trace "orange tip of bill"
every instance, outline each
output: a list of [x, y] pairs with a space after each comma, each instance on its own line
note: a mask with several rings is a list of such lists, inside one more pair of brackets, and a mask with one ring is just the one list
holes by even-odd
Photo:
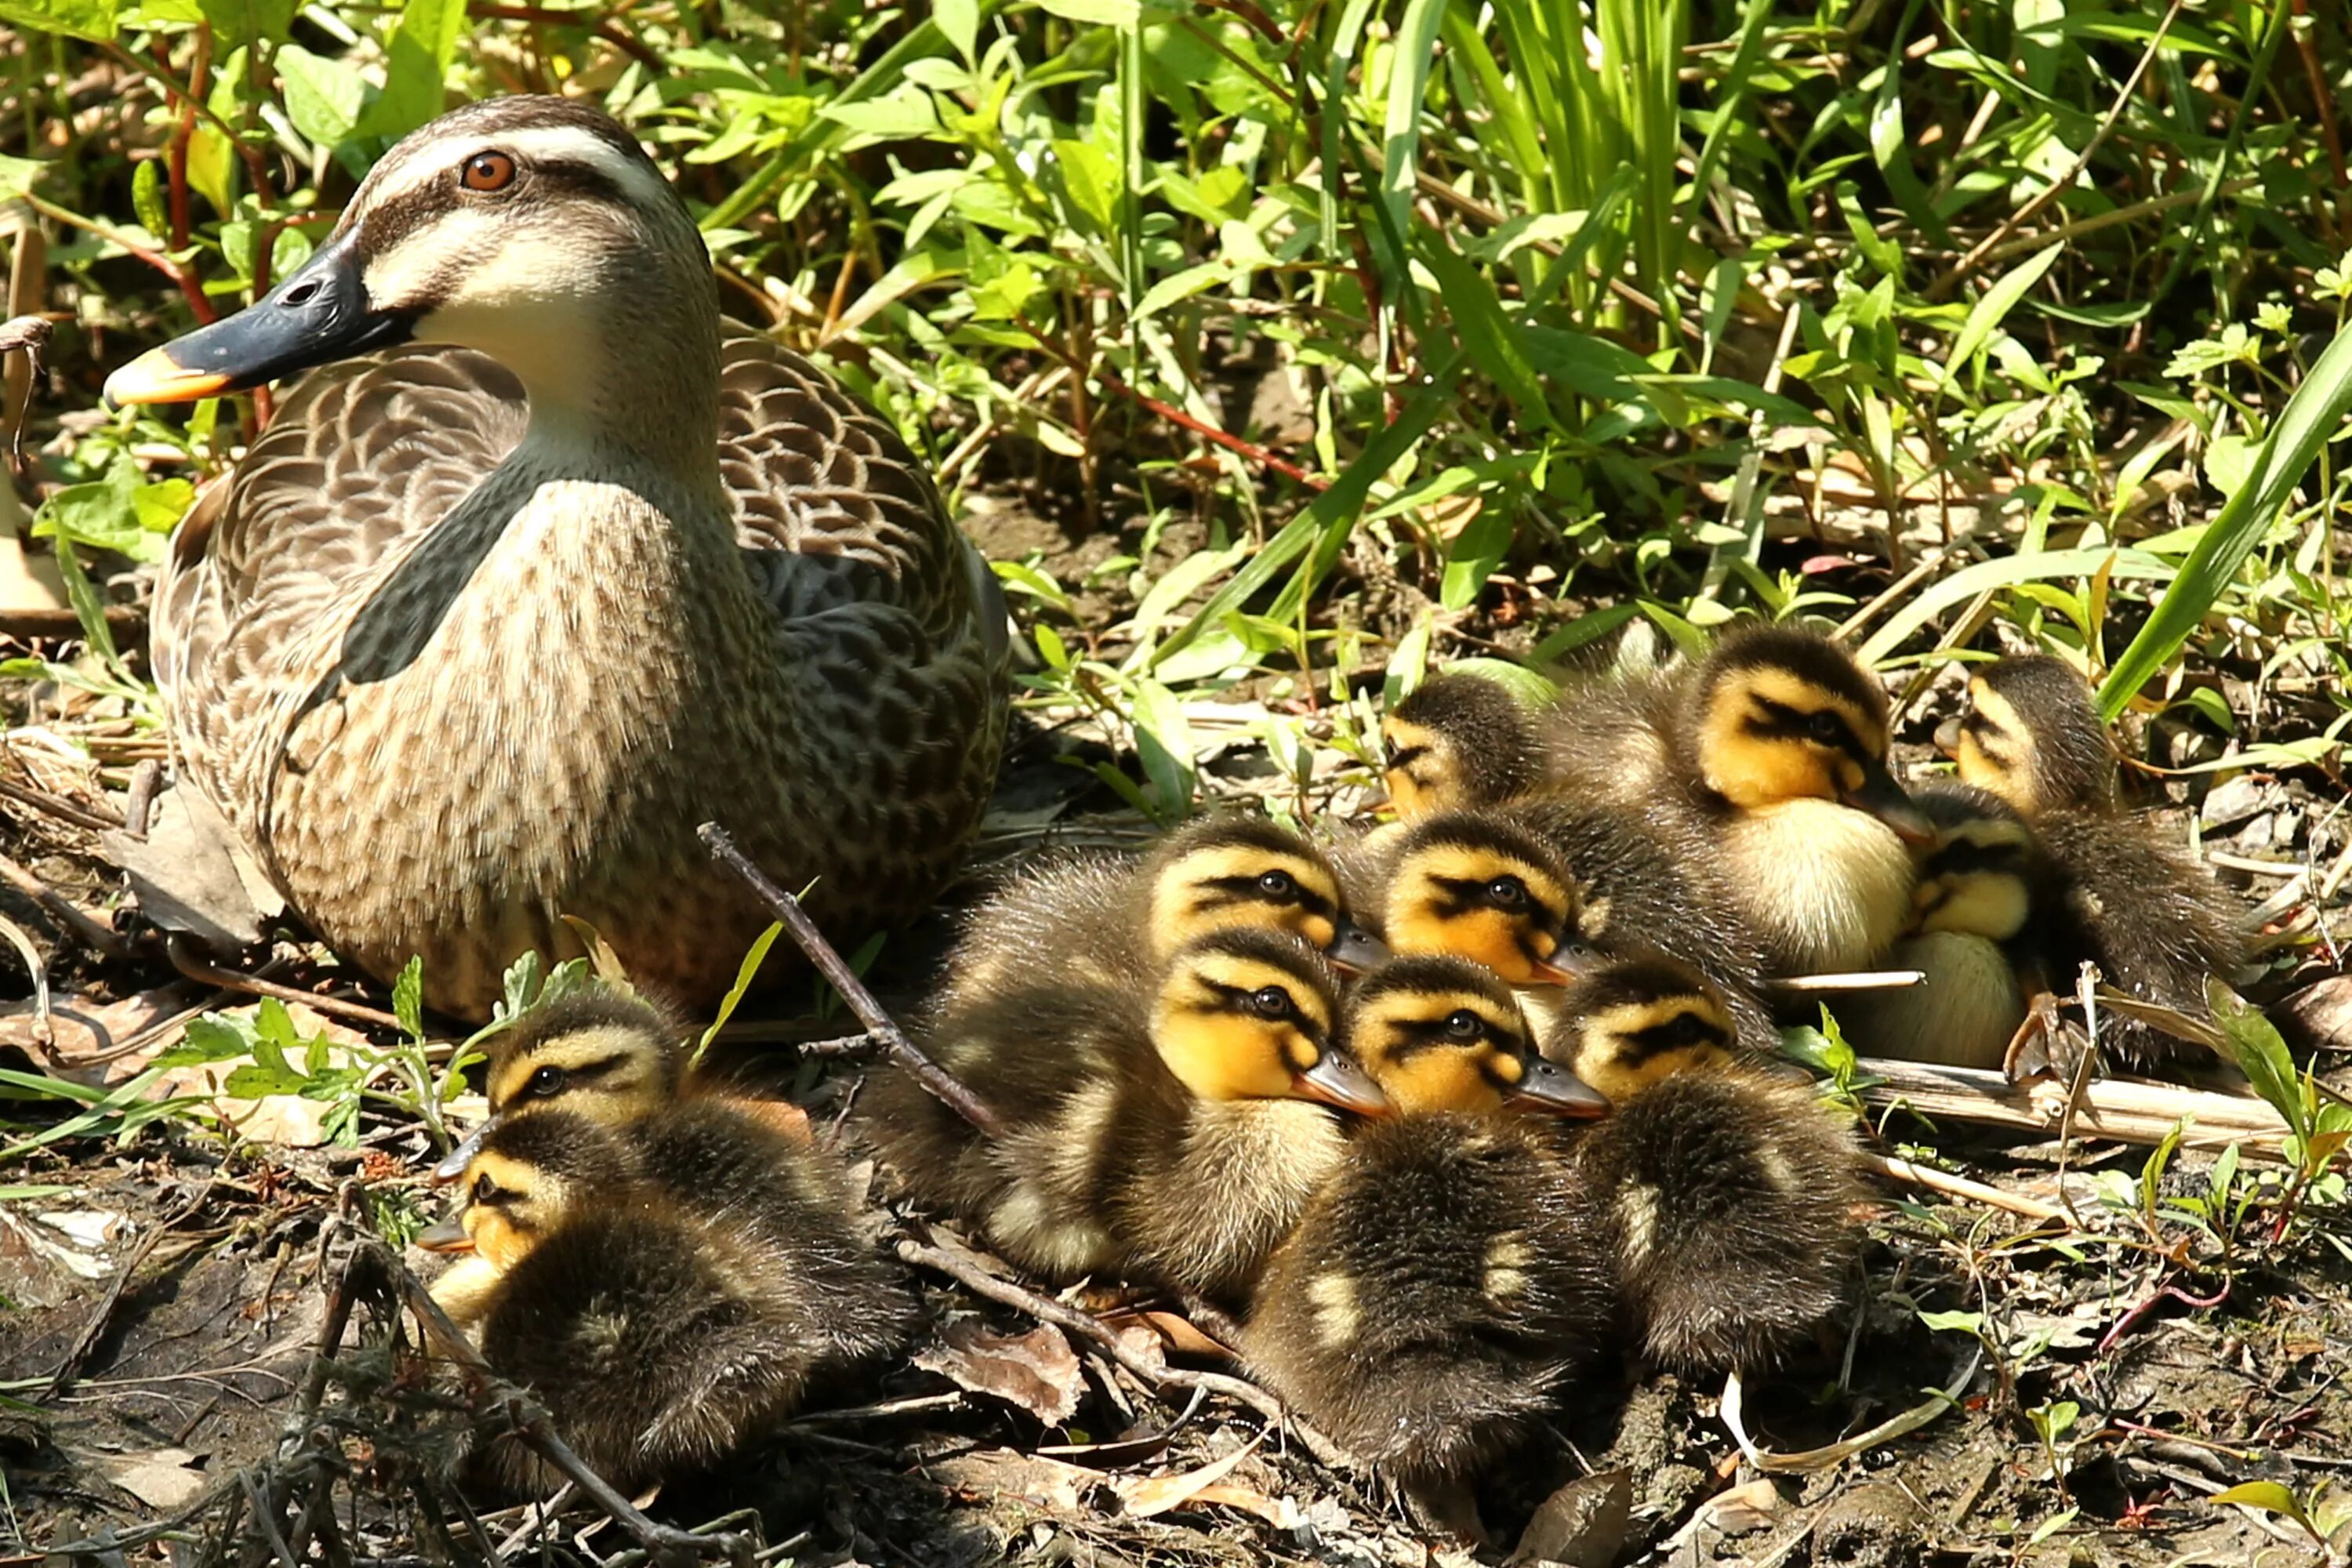
[[154, 349], [115, 371], [105, 383], [104, 396], [117, 405], [148, 405], [186, 402], [220, 395], [227, 390], [229, 378], [223, 374], [192, 372], [174, 362], [164, 349]]

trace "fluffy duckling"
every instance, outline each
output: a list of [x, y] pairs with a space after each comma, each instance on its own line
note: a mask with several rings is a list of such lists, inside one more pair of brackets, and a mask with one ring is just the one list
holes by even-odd
[[[2069, 992], [2081, 962], [2093, 962], [2115, 989], [2199, 1019], [2210, 1017], [2204, 987], [2210, 976], [2231, 981], [2249, 956], [2243, 909], [2187, 847], [2165, 833], [2155, 818], [2122, 805], [2116, 754], [2083, 679], [2057, 658], [2034, 656], [2002, 659], [1978, 671], [1970, 680], [1969, 710], [1939, 730], [1938, 740], [1955, 756], [1961, 779], [2000, 797], [2029, 822], [2047, 851], [2054, 883], [2048, 924], [2051, 978]], [[2146, 1023], [2112, 1014], [2102, 1016], [2100, 1039], [2117, 1061], [2141, 1068], [2178, 1059], [2188, 1051], [2184, 1043]]]
[[[491, 1367], [540, 1399], [563, 1439], [593, 1468], [625, 1492], [715, 1464], [790, 1413], [825, 1359], [824, 1338], [806, 1331], [812, 1306], [798, 1248], [672, 1201], [643, 1178], [643, 1166], [623, 1137], [581, 1115], [554, 1109], [501, 1122], [484, 1139], [467, 1164], [462, 1219], [421, 1240], [469, 1253], [494, 1275], [478, 1305], [479, 1347]], [[475, 1459], [491, 1481], [509, 1493], [545, 1493], [562, 1479], [510, 1434], [493, 1439]], [[896, 1302], [874, 1302], [876, 1311], [895, 1312]]]
[[[591, 985], [529, 1012], [491, 1041], [485, 1089], [493, 1113], [484, 1128], [436, 1169], [436, 1176], [464, 1173], [486, 1142], [507, 1125], [560, 1110], [620, 1134], [642, 1166], [649, 1184], [670, 1201], [728, 1215], [778, 1247], [793, 1248], [806, 1310], [802, 1330], [835, 1355], [853, 1360], [888, 1350], [902, 1341], [913, 1305], [877, 1244], [876, 1221], [838, 1161], [811, 1144], [802, 1123], [778, 1116], [782, 1103], [730, 1094], [688, 1073], [677, 1022], [646, 1002], [605, 987]], [[451, 1289], [461, 1291], [471, 1274], [460, 1269]]]
[[1885, 766], [1889, 712], [1884, 693], [1844, 651], [1820, 635], [1790, 626], [1757, 626], [1727, 633], [1696, 666], [1626, 671], [1569, 684], [1548, 710], [1525, 710], [1501, 687], [1461, 676], [1427, 683], [1400, 706], [1391, 736], [1391, 798], [1414, 813], [1537, 794], [1644, 813], [1673, 842], [1701, 847], [1720, 885], [1743, 905], [1776, 973], [1867, 969], [1893, 945], [1909, 916], [1913, 868], [1903, 839], [1925, 837], [1926, 826]]
[[1045, 977], [950, 997], [927, 1029], [931, 1053], [998, 1115], [1003, 1131], [983, 1139], [901, 1074], [868, 1080], [863, 1125], [909, 1194], [959, 1213], [1012, 1261], [1056, 1279], [1121, 1269], [1224, 1301], [1236, 1299], [1345, 1152], [1341, 1112], [1381, 1113], [1386, 1100], [1336, 1041], [1339, 981], [1323, 954], [1286, 931], [1231, 925], [1193, 938], [1176, 952], [1154, 987]]
[[1533, 1119], [1495, 1113], [1522, 1108], [1574, 1115], [1596, 1114], [1601, 1099], [1535, 1054], [1511, 991], [1491, 973], [1456, 958], [1402, 956], [1370, 973], [1350, 997], [1349, 1035], [1360, 1058], [1402, 1114], [1364, 1127], [1290, 1237], [1273, 1254], [1257, 1290], [1242, 1345], [1246, 1359], [1293, 1406], [1360, 1458], [1416, 1490], [1460, 1479], [1521, 1437], [1571, 1373], [1592, 1356], [1609, 1320], [1608, 1275], [1578, 1222], [1581, 1210], [1568, 1163]]
[[[1384, 942], [1397, 953], [1452, 952], [1477, 961], [1515, 985], [1543, 986], [1568, 983], [1597, 961], [1664, 952], [1699, 966], [1729, 1000], [1744, 1043], [1759, 1052], [1777, 1049], [1778, 1037], [1759, 994], [1762, 954], [1744, 914], [1640, 817], [1629, 812], [1527, 800], [1514, 805], [1440, 812], [1413, 820], [1370, 851], [1342, 860], [1350, 879], [1367, 888], [1358, 905], [1376, 910]], [[1536, 990], [1521, 997], [1543, 1034], [1559, 1023], [1558, 993]]]
[[1689, 966], [1654, 960], [1612, 966], [1577, 985], [1568, 997], [1575, 1026], [1564, 1048], [1546, 1048], [1612, 1100], [1614, 1112], [1577, 1142], [1573, 1155], [1616, 1268], [1618, 1291], [1646, 1356], [1664, 1364], [1696, 1371], [1762, 1371], [1807, 1336], [1838, 1309], [1857, 1237], [1848, 1210], [1862, 1190], [1854, 1133], [1803, 1084], [1740, 1062], [1732, 1021], [1718, 994]]
[[1164, 836], [1143, 854], [1078, 850], [1032, 864], [971, 911], [943, 972], [947, 995], [985, 994], [1012, 975], [1033, 975], [1042, 963], [1056, 965], [1067, 980], [1122, 984], [1162, 965], [1187, 940], [1225, 926], [1250, 925], [1291, 931], [1349, 968], [1363, 968], [1381, 956], [1378, 945], [1347, 918], [1338, 875], [1328, 858], [1302, 835], [1263, 815], [1228, 811], [1198, 818]]
[[1931, 826], [1932, 836], [1915, 848], [1918, 870], [1910, 932], [1889, 955], [1890, 968], [1920, 970], [1926, 980], [1913, 987], [1860, 994], [1833, 1006], [1848, 1036], [1866, 1053], [1987, 1070], [2006, 1065], [2032, 997], [2047, 994], [2042, 926], [2049, 902], [2049, 868], [2039, 840], [2018, 813], [1991, 794], [1954, 780], [1935, 780], [1913, 788], [1911, 796]]

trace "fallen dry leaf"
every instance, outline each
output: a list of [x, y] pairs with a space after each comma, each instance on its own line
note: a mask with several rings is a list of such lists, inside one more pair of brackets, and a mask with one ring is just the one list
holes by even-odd
[[52, 995], [49, 1015], [56, 1042], [52, 1048], [39, 1046], [33, 1002], [29, 1000], [0, 1003], [0, 1046], [21, 1048], [39, 1065], [58, 1076], [82, 1082], [117, 1080], [124, 1075], [121, 1064], [128, 1061], [133, 1073], [164, 1047], [168, 1039], [159, 1037], [145, 1050], [113, 1063], [78, 1067], [89, 1058], [110, 1052], [190, 1004], [190, 991], [175, 984], [102, 1005], [81, 995]]
[[1760, 1478], [1747, 1484], [1722, 1491], [1704, 1502], [1692, 1517], [1661, 1549], [1668, 1554], [1705, 1531], [1721, 1536], [1738, 1536], [1773, 1527], [1784, 1510], [1784, 1500], [1771, 1479]]
[[2352, 1049], [2352, 975], [2336, 975], [2319, 981], [2284, 999], [2271, 1010], [2271, 1016], [2288, 1041], [2301, 1051]]
[[1062, 1426], [1075, 1415], [1084, 1385], [1080, 1362], [1060, 1330], [1046, 1324], [1020, 1336], [999, 1335], [969, 1319], [947, 1325], [936, 1343], [917, 1354], [914, 1364], [946, 1376], [967, 1391], [992, 1395], [1025, 1411], [1046, 1426]]
[[1125, 1505], [1129, 1518], [1152, 1518], [1199, 1499], [1202, 1493], [1218, 1483], [1253, 1452], [1263, 1439], [1262, 1433], [1234, 1452], [1188, 1472], [1148, 1478], [1121, 1478], [1112, 1484]]
[[1622, 1468], [1601, 1472], [1570, 1482], [1556, 1490], [1533, 1514], [1507, 1563], [1559, 1563], [1571, 1568], [1610, 1568], [1623, 1546], [1630, 1520], [1633, 1494], [1630, 1473]]
[[1004, 1449], [980, 1450], [933, 1464], [929, 1469], [933, 1479], [976, 1500], [1008, 1495], [1036, 1505], [1076, 1512], [1083, 1507], [1085, 1498], [1105, 1480], [1099, 1473], [1080, 1467]]
[[128, 874], [143, 914], [165, 930], [186, 932], [222, 953], [233, 954], [260, 939], [264, 921], [282, 912], [284, 902], [259, 870], [233, 846], [231, 832], [218, 812], [192, 790], [173, 788], [155, 799], [144, 841], [120, 831], [100, 836], [107, 856]]
[[173, 1510], [193, 1500], [203, 1489], [207, 1479], [202, 1472], [187, 1468], [197, 1461], [196, 1456], [182, 1448], [166, 1448], [110, 1457], [99, 1466], [109, 1480], [146, 1505], [159, 1510]]

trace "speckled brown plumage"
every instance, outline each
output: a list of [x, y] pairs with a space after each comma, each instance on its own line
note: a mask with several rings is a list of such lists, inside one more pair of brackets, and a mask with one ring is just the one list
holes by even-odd
[[[578, 952], [562, 914], [594, 925], [637, 980], [696, 1006], [716, 999], [767, 916], [710, 864], [693, 829], [715, 817], [784, 886], [814, 884], [811, 910], [838, 942], [916, 913], [935, 893], [977, 826], [1003, 745], [1006, 699], [1003, 605], [983, 561], [955, 533], [929, 477], [889, 425], [803, 359], [761, 338], [722, 335], [707, 263], [682, 205], [664, 187], [622, 224], [609, 201], [547, 244], [608, 244], [593, 325], [623, 382], [583, 395], [583, 421], [540, 436], [516, 374], [465, 347], [409, 347], [326, 366], [292, 389], [224, 495], [178, 536], [156, 616], [156, 661], [184, 779], [210, 796], [293, 907], [337, 950], [382, 976], [421, 953], [430, 999], [461, 1015], [486, 1012], [504, 966], [524, 949]], [[512, 99], [456, 111], [386, 157], [404, 175], [477, 120], [486, 135], [578, 120], [570, 107]]]

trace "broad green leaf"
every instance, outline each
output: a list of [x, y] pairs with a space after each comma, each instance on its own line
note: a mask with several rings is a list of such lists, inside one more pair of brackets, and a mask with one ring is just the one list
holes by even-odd
[[931, 18], [967, 65], [977, 65], [976, 42], [980, 20], [980, 7], [976, 0], [935, 0]]
[[837, 100], [820, 110], [820, 117], [844, 126], [857, 136], [881, 141], [921, 138], [940, 135], [943, 131], [930, 95], [908, 85], [888, 95], [864, 101], [847, 102]]
[[2288, 503], [2302, 479], [2352, 409], [2352, 331], [2340, 331], [2296, 389], [2267, 435], [2250, 477], [2213, 520], [2170, 588], [2120, 658], [2116, 660], [2098, 695], [2102, 714], [2112, 721], [2189, 637]]
[[205, 197], [216, 213], [225, 218], [235, 212], [234, 184], [238, 163], [232, 144], [208, 122], [200, 120], [192, 132], [188, 142], [187, 176], [191, 188]]
[[1557, 427], [1545, 392], [1519, 342], [1513, 322], [1505, 313], [1491, 282], [1440, 237], [1421, 247], [1421, 258], [1437, 280], [1463, 351], [1509, 395], [1523, 423], [1544, 428]]
[[388, 49], [384, 89], [361, 117], [361, 130], [391, 139], [402, 136], [443, 113], [446, 102], [446, 80], [466, 19], [465, 0], [406, 0]]
[[[43, 161], [24, 159], [0, 154], [0, 202], [16, 200], [30, 193], [48, 165]], [[0, 16], [6, 14], [5, 6], [0, 6]]]
[[1514, 534], [1511, 507], [1491, 499], [1454, 540], [1442, 577], [1440, 604], [1447, 611], [1461, 611], [1475, 602], [1488, 579], [1508, 553]]
[[1134, 26], [1140, 16], [1140, 0], [1037, 0], [1040, 9], [1073, 21], [1127, 28]]
[[421, 1042], [425, 1037], [422, 1016], [422, 978], [423, 962], [420, 955], [413, 955], [395, 980], [393, 994], [394, 1012], [403, 1030], [414, 1039]]
[[281, 80], [288, 116], [303, 137], [328, 148], [338, 146], [355, 132], [366, 104], [368, 84], [356, 71], [338, 61], [317, 55], [297, 44], [288, 44], [273, 57]]
[[1147, 678], [1138, 678], [1133, 684], [1132, 713], [1139, 759], [1158, 797], [1159, 814], [1163, 819], [1176, 819], [1189, 812], [1194, 788], [1193, 743], [1181, 702], [1161, 684]]
[[37, 31], [69, 35], [100, 43], [111, 42], [116, 29], [120, 7], [110, 0], [0, 0], [0, 22]]
[[1117, 227], [1120, 182], [1117, 166], [1112, 155], [1090, 142], [1059, 139], [1052, 143], [1054, 157], [1072, 202], [1102, 237], [1109, 235]]
[[1954, 1331], [1981, 1335], [1985, 1321], [1979, 1313], [1954, 1310], [1950, 1311], [1922, 1311], [1917, 1315], [1924, 1325], [1935, 1331]]
[[2278, 1482], [2256, 1480], [2239, 1484], [2210, 1495], [2206, 1500], [2212, 1505], [2236, 1505], [2292, 1518], [2302, 1518], [2305, 1510], [2302, 1504], [2289, 1489]]
[[1948, 391], [1976, 353], [1990, 340], [2008, 314], [2046, 273], [2065, 247], [2062, 243], [2044, 248], [1996, 280], [1974, 303], [1943, 365], [1942, 386]]
[[275, 44], [285, 42], [296, 9], [294, 0], [201, 0], [201, 15], [213, 27], [220, 47], [228, 49], [261, 39]]
[[2308, 1131], [2309, 1114], [2293, 1058], [2278, 1030], [2259, 1009], [2250, 1006], [2220, 980], [2208, 980], [2208, 1002], [2230, 1055], [2255, 1089], [2299, 1136]]

